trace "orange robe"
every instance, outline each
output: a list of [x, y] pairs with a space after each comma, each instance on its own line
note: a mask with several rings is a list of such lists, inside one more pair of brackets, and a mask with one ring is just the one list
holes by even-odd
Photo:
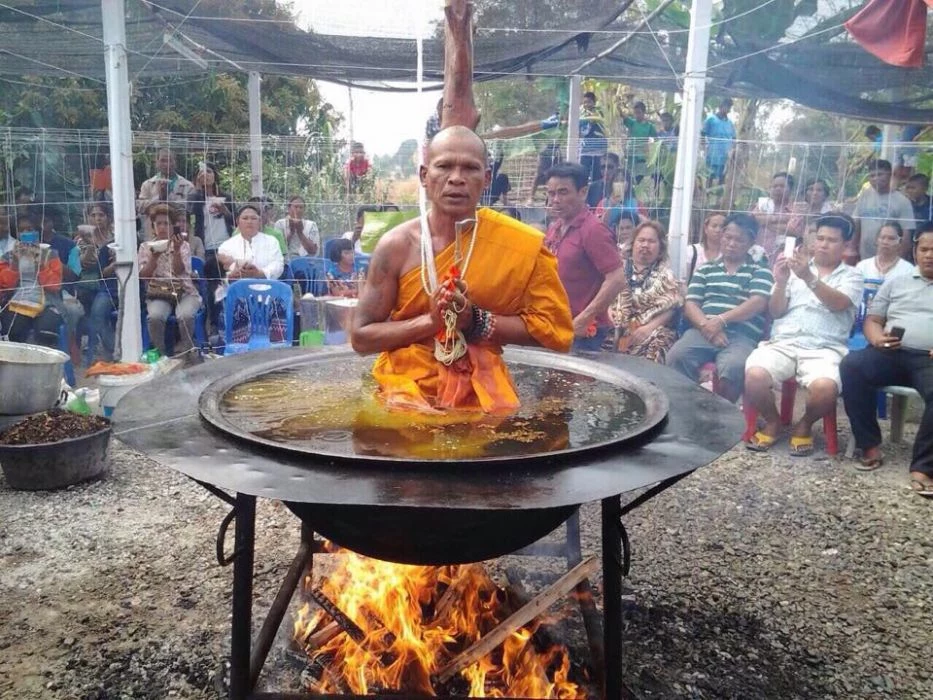
[[[544, 234], [491, 209], [480, 209], [477, 233], [465, 233], [461, 243], [463, 255], [467, 254], [473, 234], [478, 236], [464, 279], [468, 286], [467, 295], [478, 306], [500, 316], [520, 316], [528, 332], [542, 347], [563, 352], [569, 351], [573, 338], [573, 325], [567, 296], [558, 276], [556, 259], [544, 246]], [[518, 398], [498, 345], [470, 341], [467, 356], [448, 368], [434, 358], [434, 339], [427, 339], [419, 343], [382, 353], [375, 362], [373, 373], [389, 406], [403, 406], [429, 410], [436, 408], [456, 408], [489, 412], [509, 411], [518, 408]], [[396, 305], [390, 320], [406, 320], [428, 312], [430, 308], [429, 296], [422, 288], [420, 265], [400, 277]], [[454, 243], [434, 257], [439, 278], [453, 265]]]

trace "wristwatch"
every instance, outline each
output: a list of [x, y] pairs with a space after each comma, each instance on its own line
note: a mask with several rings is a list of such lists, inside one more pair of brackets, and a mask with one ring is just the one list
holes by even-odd
[[807, 287], [811, 290], [815, 290], [820, 281], [819, 277], [814, 276], [814, 278], [806, 283]]

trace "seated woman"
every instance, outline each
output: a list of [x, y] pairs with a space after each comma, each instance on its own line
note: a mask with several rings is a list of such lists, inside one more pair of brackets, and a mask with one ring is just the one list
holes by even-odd
[[635, 230], [639, 223], [639, 218], [636, 212], [629, 210], [625, 210], [620, 214], [616, 228], [609, 230], [614, 232], [617, 244], [624, 257], [630, 252], [632, 242]]
[[78, 280], [71, 288], [89, 322], [88, 332], [89, 356], [94, 358], [99, 341], [108, 360], [112, 357], [114, 345], [114, 323], [111, 313], [118, 305], [118, 291], [115, 273], [115, 252], [107, 246], [114, 241], [112, 214], [109, 205], [103, 202], [95, 202], [87, 207], [85, 215], [87, 224], [79, 226], [75, 238], [76, 245], [72, 249], [67, 262], [68, 267]]
[[179, 233], [174, 232], [176, 209], [164, 204], [151, 206], [147, 212], [153, 233], [152, 240], [141, 243], [138, 252], [139, 278], [146, 283], [146, 303], [150, 341], [162, 354], [166, 356], [165, 327], [168, 318], [173, 312], [178, 322], [180, 339], [175, 345], [176, 355], [181, 356], [190, 351], [194, 344], [194, 319], [201, 305], [201, 300], [192, 279], [190, 246]]
[[228, 280], [251, 278], [279, 279], [284, 269], [284, 258], [276, 239], [260, 230], [262, 212], [258, 203], [249, 202], [240, 207], [237, 213], [237, 232], [220, 246], [217, 252], [217, 258]]
[[63, 268], [56, 251], [46, 245], [40, 245], [40, 233], [36, 230], [22, 231], [15, 246], [0, 259], [0, 292], [13, 292], [0, 315], [0, 326], [12, 342], [29, 342], [30, 334], [34, 332], [34, 342], [49, 347], [58, 347], [58, 332], [63, 318], [49, 302], [47, 294], [60, 292]]
[[666, 233], [660, 223], [652, 221], [638, 225], [625, 263], [626, 283], [615, 302], [609, 309], [610, 318], [619, 332], [617, 350], [628, 354], [644, 357], [655, 362], [664, 363], [668, 349], [672, 346], [677, 336], [673, 326], [675, 311], [684, 303], [679, 284], [668, 264], [667, 241]]
[[877, 248], [875, 256], [859, 261], [855, 267], [862, 273], [867, 287], [873, 287], [876, 291], [883, 282], [893, 278], [913, 274], [915, 267], [900, 256], [904, 233], [899, 221], [885, 221], [879, 230], [876, 241]]
[[723, 230], [726, 217], [722, 212], [713, 211], [706, 216], [703, 226], [700, 241], [691, 245], [687, 250], [687, 254], [684, 258], [685, 266], [682, 277], [688, 284], [695, 270], [708, 262], [715, 260], [719, 257]]
[[[284, 269], [284, 258], [278, 242], [275, 238], [261, 231], [262, 211], [260, 202], [249, 202], [240, 207], [237, 213], [238, 232], [220, 246], [217, 253], [218, 261], [226, 273], [226, 280], [231, 281], [254, 278], [276, 280], [281, 276]], [[246, 342], [250, 334], [250, 323], [248, 310], [242, 299], [233, 310], [232, 338], [234, 342]], [[279, 324], [273, 324], [269, 338], [275, 343], [283, 339]], [[285, 309], [276, 301], [273, 313], [281, 319], [285, 319]], [[224, 314], [220, 313], [218, 318], [223, 324]]]
[[326, 275], [330, 295], [356, 299], [359, 295], [359, 283], [365, 279], [365, 267], [355, 262], [354, 251], [352, 241], [345, 239], [338, 239], [330, 246], [330, 258], [326, 264]]

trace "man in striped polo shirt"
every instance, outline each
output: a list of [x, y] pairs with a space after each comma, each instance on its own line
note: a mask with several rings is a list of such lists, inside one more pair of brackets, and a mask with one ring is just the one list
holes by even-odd
[[683, 313], [692, 326], [673, 346], [667, 355], [667, 364], [696, 381], [703, 364], [715, 361], [719, 382], [719, 394], [731, 401], [736, 401], [742, 393], [746, 360], [761, 338], [765, 323], [764, 313], [767, 309], [774, 278], [765, 261], [755, 262], [748, 253], [757, 236], [758, 224], [753, 216], [736, 212], [727, 218], [722, 235], [721, 257], [698, 268], [691, 279]]

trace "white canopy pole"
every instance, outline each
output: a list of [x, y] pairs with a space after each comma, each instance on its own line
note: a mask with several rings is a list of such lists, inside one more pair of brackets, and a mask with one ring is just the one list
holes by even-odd
[[576, 163], [580, 163], [580, 152], [579, 123], [582, 101], [582, 75], [573, 75], [570, 79], [569, 92], [568, 121], [567, 135], [568, 134], [566, 157], [567, 161]]
[[698, 158], [709, 48], [711, 13], [712, 0], [693, 0], [689, 32], [679, 137], [674, 179], [670, 225], [670, 253], [672, 269], [679, 272], [682, 268], [682, 262], [689, 237]]
[[129, 82], [125, 44], [125, 15], [124, 0], [101, 0], [103, 23], [103, 40], [105, 47], [109, 143], [112, 174], [113, 202], [117, 272], [124, 289], [121, 301], [120, 346], [120, 360], [130, 362], [138, 361], [142, 353], [141, 320], [138, 270], [136, 265], [137, 251], [135, 196], [132, 161], [132, 137], [130, 117]]
[[249, 121], [250, 137], [250, 160], [251, 170], [250, 183], [252, 196], [260, 196], [264, 195], [263, 188], [262, 137], [261, 110], [261, 77], [258, 72], [250, 71], [248, 78]]

